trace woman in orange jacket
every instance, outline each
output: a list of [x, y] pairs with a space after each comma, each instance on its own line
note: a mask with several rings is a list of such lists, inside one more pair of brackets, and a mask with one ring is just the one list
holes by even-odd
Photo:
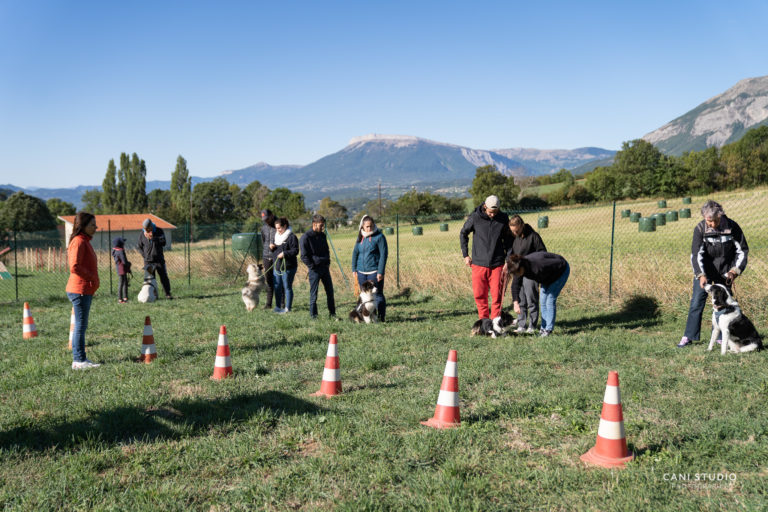
[[77, 370], [94, 368], [101, 365], [87, 360], [85, 352], [85, 332], [87, 328], [91, 303], [94, 294], [99, 287], [99, 281], [96, 254], [90, 242], [97, 229], [94, 215], [84, 212], [80, 212], [76, 215], [73, 231], [70, 237], [68, 248], [68, 258], [70, 273], [66, 288], [67, 296], [73, 305], [75, 314], [75, 325], [72, 342], [73, 352], [73, 358], [72, 369]]

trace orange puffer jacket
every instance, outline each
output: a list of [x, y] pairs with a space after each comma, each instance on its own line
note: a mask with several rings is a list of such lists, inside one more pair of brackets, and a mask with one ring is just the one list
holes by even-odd
[[68, 249], [68, 258], [70, 273], [65, 292], [87, 295], [93, 295], [99, 287], [99, 280], [96, 254], [90, 242], [92, 237], [82, 233], [71, 239]]

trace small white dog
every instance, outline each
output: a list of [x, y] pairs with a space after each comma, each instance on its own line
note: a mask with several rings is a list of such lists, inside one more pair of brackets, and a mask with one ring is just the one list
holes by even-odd
[[266, 282], [262, 265], [260, 264], [249, 264], [246, 270], [249, 276], [248, 281], [242, 291], [242, 299], [248, 312], [252, 311], [255, 307], [259, 305], [260, 295], [261, 291], [266, 287]]
[[356, 323], [375, 323], [377, 320], [377, 312], [375, 302], [375, 297], [377, 290], [372, 281], [365, 281], [361, 286], [360, 294], [358, 298], [356, 307], [349, 315], [350, 320]]
[[748, 352], [762, 349], [762, 340], [754, 325], [742, 312], [738, 303], [725, 286], [721, 284], [707, 284], [704, 289], [710, 295], [713, 307], [712, 324], [712, 336], [708, 347], [708, 351], [712, 350], [717, 339], [722, 335], [721, 355], [725, 355], [728, 350], [737, 353]]
[[142, 303], [150, 303], [155, 301], [157, 297], [157, 284], [156, 280], [154, 276], [150, 274], [146, 274], [141, 288], [138, 296], [137, 300]]

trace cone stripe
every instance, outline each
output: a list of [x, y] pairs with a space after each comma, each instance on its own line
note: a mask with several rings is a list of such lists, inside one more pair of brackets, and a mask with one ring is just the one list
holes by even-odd
[[30, 325], [24, 324], [23, 327], [23, 332], [25, 333], [34, 332], [35, 330], [35, 326], [34, 324]]
[[219, 345], [217, 348], [217, 356], [225, 357], [229, 357], [231, 355], [229, 346], [227, 345]]
[[459, 399], [458, 392], [452, 392], [441, 389], [438, 396], [437, 405], [441, 406], [452, 407], [458, 407], [459, 403]]
[[327, 357], [338, 357], [338, 351], [337, 344], [335, 343], [329, 343], [329, 344], [327, 352]]
[[142, 348], [142, 355], [152, 355], [156, 354], [156, 348], [154, 344], [150, 344], [152, 345], [143, 345]]
[[617, 404], [621, 405], [620, 391], [618, 386], [607, 385], [605, 390], [604, 401], [605, 404], [611, 404], [615, 405]]
[[330, 369], [339, 369], [339, 358], [337, 357], [327, 357], [325, 363], [325, 368]]
[[217, 355], [215, 359], [215, 366], [218, 367], [222, 367], [226, 368], [231, 367], [231, 357], [229, 356], [221, 356]]
[[144, 328], [143, 335], [146, 336], [153, 336], [153, 331], [151, 325], [145, 325]]
[[594, 448], [593, 448], [598, 455], [607, 454], [622, 454], [621, 457], [624, 457], [630, 455], [624, 438], [620, 439], [609, 439], [598, 437]]
[[457, 377], [457, 365], [456, 361], [450, 361], [449, 359], [446, 363], [445, 371], [444, 372], [444, 376], [455, 377]]
[[336, 382], [340, 381], [340, 369], [334, 369], [326, 367], [324, 368], [322, 380], [325, 381]]
[[621, 404], [614, 405], [610, 404], [604, 404], [602, 409], [601, 416], [601, 420], [605, 420], [615, 422], [619, 422], [623, 421], [623, 416]]
[[625, 433], [623, 423], [623, 421], [609, 421], [601, 418], [598, 429], [598, 437], [601, 437], [605, 439], [616, 440], [625, 438]]
[[452, 392], [458, 392], [458, 378], [454, 377], [444, 376], [441, 385], [441, 390], [444, 390]]

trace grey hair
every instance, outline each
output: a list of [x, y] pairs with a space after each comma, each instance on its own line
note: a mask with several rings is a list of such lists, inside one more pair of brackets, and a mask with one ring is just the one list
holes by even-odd
[[722, 206], [717, 202], [712, 200], [708, 200], [701, 208], [701, 214], [705, 219], [708, 217], [719, 217], [725, 214]]

